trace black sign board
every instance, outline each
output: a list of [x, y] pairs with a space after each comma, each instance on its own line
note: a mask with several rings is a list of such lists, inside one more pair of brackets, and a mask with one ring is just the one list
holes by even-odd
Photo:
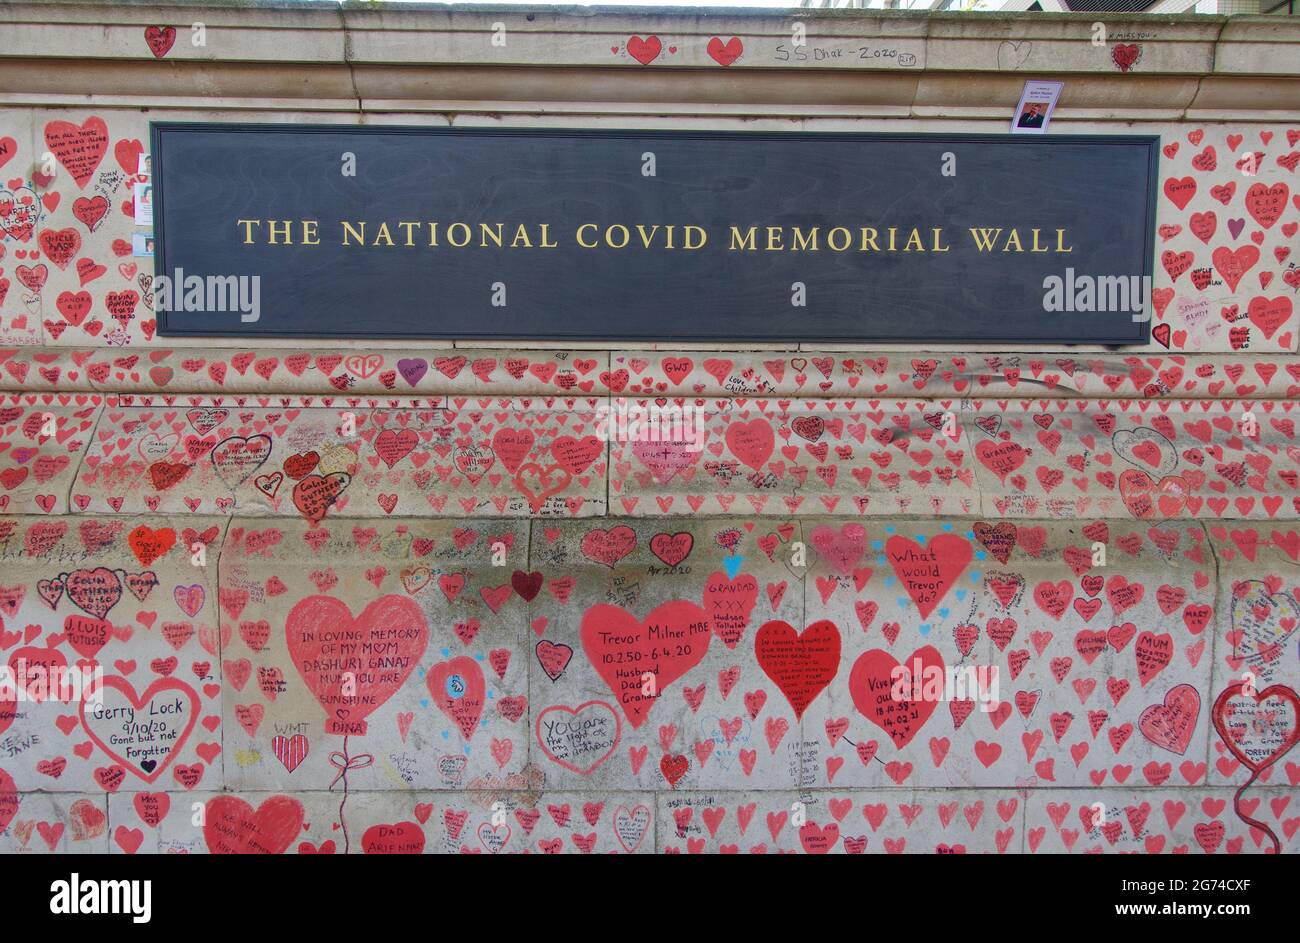
[[565, 339], [743, 341], [1142, 343], [1149, 335], [1136, 290], [1151, 275], [1159, 138], [1147, 136], [1054, 136], [1032, 140], [1001, 135], [758, 133], [461, 129], [154, 123], [151, 144], [157, 238], [155, 300], [163, 336]]

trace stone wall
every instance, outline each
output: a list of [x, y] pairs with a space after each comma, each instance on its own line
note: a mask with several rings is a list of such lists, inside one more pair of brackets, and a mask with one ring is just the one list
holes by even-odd
[[[7, 851], [850, 852], [1257, 852], [1300, 845], [1297, 737], [1300, 623], [1300, 266], [1300, 96], [1295, 25], [1263, 18], [1113, 18], [1106, 44], [1092, 44], [1092, 16], [966, 17], [801, 12], [813, 59], [786, 63], [792, 18], [770, 14], [480, 11], [336, 4], [210, 6], [10, 4], [0, 12], [0, 651], [9, 664], [100, 666], [104, 707], [29, 695], [0, 706], [0, 847]], [[1154, 340], [1143, 349], [908, 350], [802, 345], [681, 350], [678, 345], [451, 344], [168, 343], [154, 334], [149, 260], [132, 257], [132, 183], [151, 120], [1003, 132], [1025, 77], [1066, 80], [1052, 132], [1157, 133], [1162, 136]], [[602, 438], [603, 410], [659, 400], [703, 411], [704, 451]], [[889, 698], [891, 668], [996, 669], [996, 696]], [[356, 645], [367, 663], [355, 698], [330, 673]], [[163, 725], [122, 730], [130, 712]], [[1231, 692], [1248, 675], [1260, 696]]]

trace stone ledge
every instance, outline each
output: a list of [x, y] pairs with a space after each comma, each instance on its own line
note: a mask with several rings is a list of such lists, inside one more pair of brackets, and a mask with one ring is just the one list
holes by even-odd
[[[1289, 48], [1300, 38], [1300, 27], [1276, 17], [1114, 16], [1103, 19], [1112, 37], [1099, 47], [1091, 43], [1096, 14], [951, 15], [854, 11], [673, 11], [448, 7], [365, 3], [292, 5], [10, 4], [0, 10], [0, 58], [9, 60], [5, 85], [17, 91], [31, 85], [24, 74], [46, 58], [74, 63], [62, 76], [40, 69], [45, 81], [63, 82], [64, 102], [83, 102], [83, 90], [109, 81], [111, 95], [148, 95], [157, 108], [185, 98], [322, 99], [315, 107], [381, 111], [381, 102], [425, 99], [477, 101], [695, 101], [716, 104], [834, 102], [883, 109], [942, 104], [1006, 110], [1024, 77], [1081, 76], [1114, 84], [1115, 114], [1216, 106], [1189, 101], [1199, 77], [1243, 78], [1247, 84], [1219, 87], [1233, 96], [1236, 118], [1264, 108], [1294, 116], [1296, 68]], [[175, 21], [179, 36], [158, 60], [144, 36], [144, 29]], [[795, 21], [807, 28], [808, 59], [795, 59], [791, 28]], [[1069, 121], [1080, 83], [1067, 82], [1059, 120]], [[204, 22], [210, 34], [201, 48], [187, 41], [190, 22]], [[978, 75], [1006, 74], [1007, 83], [972, 83]], [[505, 24], [506, 45], [492, 44], [496, 23]], [[1120, 45], [1137, 51], [1121, 65], [1113, 50]], [[111, 72], [97, 80], [95, 63], [111, 61]], [[167, 70], [166, 95], [159, 95], [158, 69]], [[866, 71], [881, 78], [867, 87], [856, 79]], [[451, 70], [439, 82], [427, 73], [429, 67]], [[1143, 85], [1140, 106], [1125, 89]]]
[[1217, 399], [1300, 400], [1300, 360], [1285, 354], [1170, 354], [1146, 356], [1111, 353], [905, 353], [849, 347], [787, 351], [722, 350], [704, 345], [696, 351], [625, 349], [606, 343], [586, 349], [557, 344], [547, 348], [511, 347], [438, 348], [426, 346], [250, 349], [229, 347], [173, 348], [159, 346], [145, 354], [96, 348], [0, 348], [0, 390], [38, 394], [101, 393], [120, 405], [145, 405], [193, 395], [245, 405], [308, 405], [406, 403], [417, 397], [434, 406], [446, 396], [557, 396], [856, 397], [877, 398], [1076, 399], [1122, 397], [1152, 401]]

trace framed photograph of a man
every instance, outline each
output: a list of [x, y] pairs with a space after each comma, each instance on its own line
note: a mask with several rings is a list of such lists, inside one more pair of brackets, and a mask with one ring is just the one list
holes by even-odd
[[1057, 81], [1031, 81], [1026, 83], [1012, 120], [1011, 133], [1044, 133], [1047, 129], [1052, 112], [1059, 97], [1064, 83]]

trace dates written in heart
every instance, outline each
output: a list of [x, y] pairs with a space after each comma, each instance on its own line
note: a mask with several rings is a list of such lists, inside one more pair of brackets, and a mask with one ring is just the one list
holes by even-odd
[[87, 690], [80, 706], [80, 719], [88, 735], [109, 756], [147, 782], [154, 782], [186, 742], [197, 718], [198, 696], [188, 685], [175, 679], [162, 679], [153, 684], [140, 695], [124, 677], [108, 676], [101, 683]]

